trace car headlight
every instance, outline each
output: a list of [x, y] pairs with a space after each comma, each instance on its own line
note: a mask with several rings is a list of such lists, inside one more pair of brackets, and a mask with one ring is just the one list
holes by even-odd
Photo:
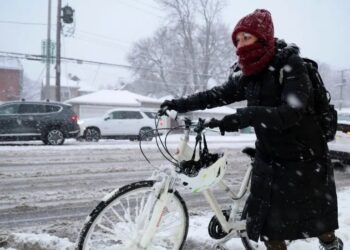
[[78, 125], [80, 125], [84, 124], [84, 121], [83, 120], [79, 120], [77, 121]]

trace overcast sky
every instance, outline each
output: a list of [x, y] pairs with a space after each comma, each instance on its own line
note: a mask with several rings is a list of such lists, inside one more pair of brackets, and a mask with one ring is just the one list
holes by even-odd
[[[228, 5], [222, 14], [223, 21], [232, 29], [240, 18], [258, 8], [265, 8], [271, 11], [275, 27], [275, 36], [297, 44], [301, 47], [302, 55], [327, 63], [338, 69], [350, 68], [350, 45], [350, 0], [258, 0], [240, 1], [228, 0]], [[74, 37], [62, 37], [62, 56], [122, 64], [127, 64], [126, 56], [134, 41], [150, 36], [164, 21], [164, 15], [162, 11], [153, 0], [62, 0], [64, 7], [67, 3], [75, 9], [76, 27]], [[0, 0], [0, 51], [17, 52], [35, 54], [41, 54], [41, 41], [47, 37], [47, 27], [43, 24], [47, 24], [47, 6], [48, 0]], [[124, 69], [102, 67], [70, 64], [63, 64], [63, 75], [70, 73], [78, 75], [85, 83], [96, 86], [101, 83], [114, 82], [118, 79], [128, 77]], [[35, 80], [45, 77], [44, 65], [38, 62], [28, 61], [22, 61], [26, 75]], [[55, 24], [57, 0], [52, 0], [52, 22]], [[56, 30], [54, 25], [50, 36], [55, 39]], [[12, 24], [7, 21], [20, 22], [23, 24]], [[36, 25], [24, 23], [38, 23]]]

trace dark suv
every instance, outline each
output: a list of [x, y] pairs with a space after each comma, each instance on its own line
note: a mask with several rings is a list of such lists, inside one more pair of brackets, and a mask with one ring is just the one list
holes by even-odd
[[29, 140], [42, 140], [45, 144], [54, 145], [60, 145], [64, 143], [65, 138], [74, 138], [78, 136], [79, 132], [79, 125], [77, 124], [78, 116], [75, 114], [70, 105], [57, 102], [35, 102], [19, 101], [17, 102], [10, 102], [0, 105], [0, 141]]

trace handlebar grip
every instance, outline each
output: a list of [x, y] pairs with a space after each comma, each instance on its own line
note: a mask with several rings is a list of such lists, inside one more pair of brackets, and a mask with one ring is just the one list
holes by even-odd
[[174, 120], [178, 119], [177, 118], [178, 112], [174, 110], [168, 110], [168, 109], [164, 112], [166, 112], [167, 116]]
[[165, 106], [161, 108], [158, 112], [158, 116], [166, 115], [167, 116], [174, 120], [178, 119], [177, 118], [177, 116], [178, 112], [174, 110], [169, 110], [169, 107], [167, 106]]
[[[207, 121], [209, 120], [205, 120], [203, 124], [204, 129], [205, 128], [208, 128], [211, 120]], [[220, 128], [219, 124], [217, 125], [218, 129], [219, 127], [220, 133], [223, 137], [225, 135], [225, 131]], [[218, 119], [217, 121], [219, 122]]]

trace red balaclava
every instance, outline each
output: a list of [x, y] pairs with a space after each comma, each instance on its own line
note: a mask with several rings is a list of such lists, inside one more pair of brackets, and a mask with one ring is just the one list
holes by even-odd
[[266, 10], [262, 9], [256, 9], [253, 13], [249, 14], [241, 19], [236, 25], [232, 34], [232, 40], [235, 46], [237, 46], [236, 41], [236, 37], [239, 32], [246, 32], [256, 36], [258, 39], [258, 41], [251, 45], [245, 46], [237, 49], [236, 53], [238, 57], [238, 63], [242, 70], [243, 74], [247, 76], [256, 74], [260, 72], [265, 69], [273, 57], [275, 53], [275, 49], [274, 28], [270, 12]]

